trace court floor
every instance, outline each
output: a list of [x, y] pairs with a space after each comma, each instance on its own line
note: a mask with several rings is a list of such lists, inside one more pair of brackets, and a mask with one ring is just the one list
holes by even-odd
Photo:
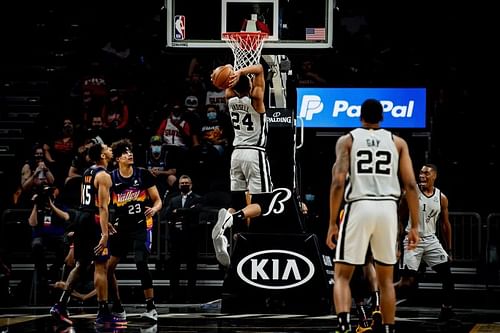
[[[220, 300], [215, 300], [207, 303], [197, 304], [158, 304], [159, 319], [157, 324], [153, 325], [139, 320], [140, 313], [144, 310], [143, 305], [135, 304], [127, 304], [125, 308], [127, 312], [128, 324], [121, 327], [105, 328], [98, 328], [94, 327], [95, 308], [84, 308], [70, 307], [69, 311], [74, 321], [74, 326], [57, 326], [48, 313], [49, 308], [45, 306], [31, 307], [18, 307], [0, 308], [0, 333], [21, 333], [44, 332], [51, 333], [111, 332], [116, 333], [125, 332], [148, 333], [166, 332], [187, 333], [197, 332], [202, 333], [216, 332], [221, 333], [237, 332], [244, 333], [261, 333], [284, 332], [292, 333], [325, 332], [334, 333], [336, 317], [332, 315], [312, 316], [296, 314], [261, 314], [257, 313], [239, 314], [221, 313], [220, 308]], [[442, 322], [438, 320], [439, 308], [418, 306], [413, 305], [405, 306], [404, 302], [397, 307], [397, 332], [411, 333], [416, 332], [500, 332], [500, 308], [491, 309], [485, 308], [469, 308], [459, 307], [455, 309], [456, 316], [448, 322]], [[353, 323], [357, 322], [354, 316]]]

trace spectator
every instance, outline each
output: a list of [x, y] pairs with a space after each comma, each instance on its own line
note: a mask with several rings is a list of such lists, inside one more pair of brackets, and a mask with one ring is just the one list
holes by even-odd
[[43, 147], [39, 144], [35, 144], [33, 151], [33, 157], [24, 164], [21, 171], [21, 194], [18, 203], [19, 206], [24, 207], [31, 207], [31, 197], [44, 185], [53, 185], [55, 182], [55, 177], [48, 165], [48, 163], [45, 158]]
[[221, 113], [216, 105], [212, 104], [207, 104], [201, 118], [201, 136], [202, 142], [209, 144], [215, 148], [221, 157], [224, 155], [229, 144], [232, 140], [231, 136], [232, 130], [230, 120], [225, 115]]
[[60, 189], [63, 185], [72, 160], [77, 150], [78, 145], [76, 137], [74, 133], [74, 126], [72, 120], [67, 117], [63, 118], [62, 127], [52, 142], [43, 146], [46, 159], [52, 166], [54, 173], [56, 183], [54, 184]]
[[187, 268], [188, 284], [187, 288], [188, 294], [186, 300], [190, 300], [192, 292], [196, 285], [196, 271], [199, 237], [199, 226], [198, 219], [202, 201], [202, 197], [192, 191], [192, 181], [190, 177], [186, 175], [179, 176], [179, 188], [181, 193], [171, 198], [165, 210], [164, 216], [168, 222], [168, 237], [167, 244], [170, 255], [167, 265], [171, 273], [170, 284], [172, 291], [170, 296], [172, 301], [180, 299], [179, 282], [180, 262], [186, 262]]
[[186, 120], [184, 115], [185, 111], [183, 104], [177, 99], [171, 106], [167, 105], [167, 114], [158, 128], [156, 134], [162, 137], [165, 147], [177, 164], [177, 173], [183, 173], [179, 170], [184, 170], [188, 167], [187, 163], [189, 148], [198, 144], [198, 140], [197, 136], [193, 135], [191, 124]]
[[297, 81], [297, 86], [304, 87], [314, 87], [323, 86], [327, 84], [327, 80], [322, 77], [319, 73], [315, 67], [315, 62], [311, 59], [306, 59], [302, 61], [301, 66], [298, 70], [296, 79]]
[[[64, 263], [65, 253], [64, 232], [65, 234], [65, 220], [60, 218], [54, 213], [52, 209], [54, 197], [54, 187], [44, 185], [33, 198], [33, 208], [28, 220], [29, 224], [32, 228], [32, 238], [31, 249], [37, 275], [37, 279], [36, 283], [43, 288], [48, 286], [47, 280], [58, 280], [60, 276], [60, 271]], [[50, 275], [47, 271], [47, 264], [46, 259], [48, 250], [54, 251], [55, 259], [50, 269]]]
[[162, 198], [171, 190], [177, 180], [176, 173], [175, 161], [172, 161], [167, 150], [162, 144], [162, 138], [156, 135], [151, 137], [150, 142], [150, 146], [146, 153], [146, 167], [153, 175], [157, 177], [157, 187]]
[[109, 128], [110, 130], [111, 141], [114, 141], [123, 137], [125, 137], [129, 128], [129, 109], [127, 104], [119, 93], [116, 89], [111, 89], [109, 93], [109, 97], [107, 102], [103, 107], [102, 112], [103, 128]]

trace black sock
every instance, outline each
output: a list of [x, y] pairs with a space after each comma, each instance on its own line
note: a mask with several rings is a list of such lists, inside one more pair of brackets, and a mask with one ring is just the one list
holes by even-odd
[[393, 333], [397, 332], [395, 330], [395, 324], [384, 324], [384, 333]]
[[106, 315], [110, 313], [107, 301], [103, 300], [98, 302], [98, 314], [102, 314]]
[[156, 307], [154, 303], [154, 299], [152, 298], [148, 298], [150, 299], [146, 299], [146, 307], [147, 311], [149, 311], [155, 309], [156, 309]]
[[60, 305], [66, 306], [68, 303], [70, 299], [72, 291], [69, 289], [65, 290], [64, 290], [59, 302]]
[[380, 292], [381, 291], [377, 290], [373, 292], [372, 297], [372, 305], [374, 310], [379, 310], [380, 308]]
[[241, 210], [239, 210], [233, 214], [233, 225], [234, 223], [235, 222], [242, 222], [246, 219], [243, 211]]
[[358, 319], [359, 325], [359, 326], [365, 328], [370, 327], [366, 313], [366, 311], [363, 303], [356, 303], [356, 308], [359, 320]]
[[350, 314], [347, 312], [342, 312], [338, 314], [338, 317], [339, 327], [341, 331], [345, 331], [350, 330]]
[[124, 310], [122, 305], [121, 300], [115, 300], [114, 302], [113, 300], [112, 311], [113, 312], [123, 312]]

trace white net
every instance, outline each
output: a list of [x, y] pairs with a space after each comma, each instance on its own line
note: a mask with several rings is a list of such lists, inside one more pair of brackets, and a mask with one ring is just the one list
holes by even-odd
[[268, 33], [258, 32], [228, 32], [223, 34], [223, 38], [231, 49], [234, 56], [234, 62], [233, 66], [236, 71], [244, 67], [260, 63], [260, 58], [264, 40], [268, 37]]

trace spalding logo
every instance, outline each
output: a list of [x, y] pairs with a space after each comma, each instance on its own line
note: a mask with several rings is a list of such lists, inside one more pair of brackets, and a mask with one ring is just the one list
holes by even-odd
[[237, 274], [243, 281], [257, 288], [272, 289], [285, 289], [294, 288], [304, 284], [311, 280], [315, 272], [315, 268], [312, 262], [306, 257], [301, 254], [292, 251], [273, 249], [275, 250], [265, 250], [249, 254], [240, 261], [237, 266]]

